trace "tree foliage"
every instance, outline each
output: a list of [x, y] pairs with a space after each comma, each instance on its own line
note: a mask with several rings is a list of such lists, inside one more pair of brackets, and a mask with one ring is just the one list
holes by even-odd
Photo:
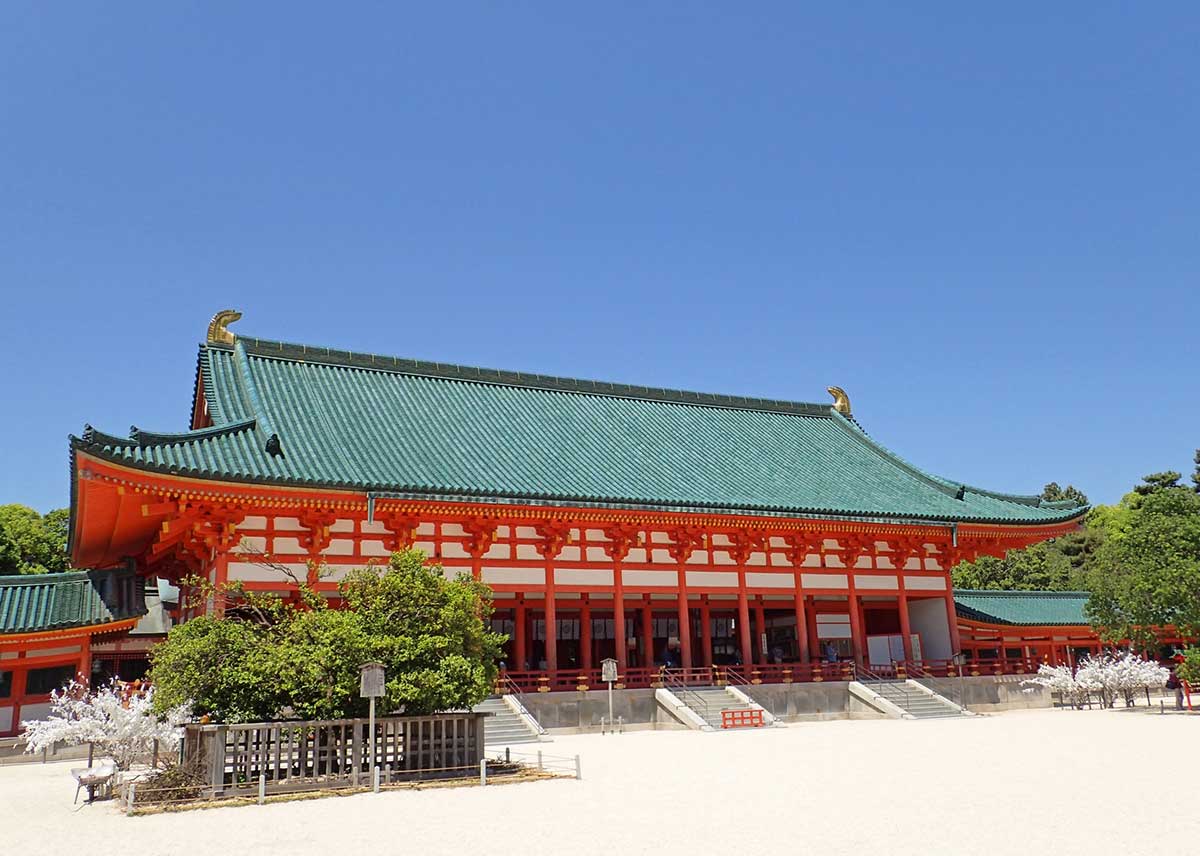
[[24, 574], [66, 571], [70, 565], [66, 550], [69, 520], [69, 509], [58, 509], [42, 515], [32, 508], [17, 504], [0, 505], [0, 574]]
[[173, 628], [152, 656], [152, 674], [163, 708], [189, 700], [198, 714], [229, 722], [291, 717], [306, 719], [363, 716], [368, 702], [359, 697], [360, 665], [371, 660], [383, 663], [388, 673], [382, 711], [421, 714], [475, 705], [491, 691], [503, 637], [486, 629], [491, 610], [490, 589], [468, 576], [447, 580], [440, 565], [425, 565], [425, 555], [416, 550], [393, 554], [388, 566], [353, 570], [338, 586], [345, 609], [331, 607], [305, 584], [300, 582], [301, 602], [291, 603], [235, 590], [225, 618], [200, 617]]
[[1200, 689], [1200, 647], [1192, 646], [1183, 651], [1183, 660], [1176, 668], [1176, 673], [1179, 678], [1188, 682], [1191, 687]]
[[1088, 572], [1092, 557], [1105, 537], [1103, 529], [1086, 524], [1080, 531], [1068, 533], [1053, 540], [1033, 545], [1026, 549], [1008, 551], [1003, 559], [983, 555], [974, 562], [963, 562], [951, 571], [955, 588], [994, 589], [1020, 591], [1040, 590], [1059, 591], [1085, 590], [1088, 585]]
[[1070, 484], [1065, 488], [1060, 487], [1057, 482], [1051, 482], [1044, 487], [1041, 497], [1044, 500], [1056, 502], [1069, 500], [1077, 502], [1081, 506], [1085, 506], [1089, 504], [1088, 496]]
[[1177, 484], [1177, 473], [1176, 477], [1173, 484], [1160, 473], [1145, 479], [1148, 490], [1139, 489], [1122, 536], [1108, 539], [1096, 553], [1089, 577], [1092, 595], [1085, 611], [1108, 640], [1128, 639], [1145, 644], [1154, 643], [1158, 629], [1171, 624], [1186, 636], [1200, 634], [1200, 495]]

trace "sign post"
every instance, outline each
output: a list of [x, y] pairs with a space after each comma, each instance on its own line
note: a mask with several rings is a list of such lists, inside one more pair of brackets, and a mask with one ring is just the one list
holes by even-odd
[[616, 724], [613, 715], [613, 683], [618, 680], [617, 665], [617, 661], [612, 658], [607, 658], [602, 661], [602, 680], [608, 684], [608, 695], [609, 723], [611, 729]]
[[371, 762], [373, 787], [378, 790], [378, 770], [376, 744], [375, 713], [375, 699], [385, 694], [385, 665], [377, 662], [367, 662], [360, 667], [360, 697], [369, 698], [369, 747]]

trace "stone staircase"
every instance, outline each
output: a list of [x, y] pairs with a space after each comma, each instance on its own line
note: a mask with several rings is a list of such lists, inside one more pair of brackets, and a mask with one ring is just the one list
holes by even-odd
[[865, 682], [868, 687], [909, 714], [913, 719], [925, 719], [963, 717], [968, 716], [958, 706], [941, 696], [921, 689], [912, 683], [897, 679], [885, 679]]
[[540, 739], [539, 733], [528, 724], [522, 717], [515, 713], [502, 696], [490, 696], [472, 708], [473, 712], [489, 714], [485, 720], [485, 745], [502, 745], [535, 742]]
[[757, 705], [743, 701], [723, 687], [688, 687], [686, 692], [676, 689], [672, 690], [678, 698], [705, 721], [715, 731], [720, 731], [722, 727], [721, 710], [740, 710], [757, 709]]

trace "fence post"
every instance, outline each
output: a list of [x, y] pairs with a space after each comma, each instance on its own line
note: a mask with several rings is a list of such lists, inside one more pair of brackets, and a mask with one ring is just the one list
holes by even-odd
[[266, 785], [266, 778], [264, 773], [260, 773], [258, 781], [258, 805], [265, 805]]
[[373, 792], [379, 793], [380, 789], [380, 768], [376, 765], [373, 769]]
[[487, 782], [487, 762], [485, 758], [479, 762], [479, 777], [481, 786], [486, 786]]
[[575, 757], [575, 777], [577, 780], [581, 780], [581, 762], [580, 755], [576, 754]]
[[126, 815], [132, 815], [135, 803], [136, 782], [130, 782], [127, 794], [127, 798]]
[[543, 770], [543, 764], [542, 751], [539, 749], [537, 753], [537, 764], [539, 770]]

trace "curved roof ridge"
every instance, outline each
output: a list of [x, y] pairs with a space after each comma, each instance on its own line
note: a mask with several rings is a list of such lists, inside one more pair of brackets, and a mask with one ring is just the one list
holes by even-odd
[[[436, 378], [562, 392], [608, 396], [689, 405], [786, 413], [827, 419], [834, 408], [828, 404], [700, 392], [486, 368], [457, 364], [419, 360], [238, 336], [234, 348], [241, 345], [248, 355], [262, 358], [321, 363], [362, 369]], [[209, 343], [200, 347], [227, 350], [232, 346]]]
[[995, 597], [1006, 596], [1018, 596], [1043, 598], [1050, 597], [1090, 597], [1090, 592], [1083, 590], [1027, 590], [975, 589], [955, 588], [954, 594]]
[[97, 430], [88, 425], [80, 438], [71, 434], [71, 439], [88, 446], [109, 446], [122, 447], [137, 446], [141, 447], [177, 444], [229, 435], [254, 428], [256, 420], [250, 419], [181, 432], [153, 432], [140, 429], [135, 426], [131, 427], [129, 436], [121, 437]]

